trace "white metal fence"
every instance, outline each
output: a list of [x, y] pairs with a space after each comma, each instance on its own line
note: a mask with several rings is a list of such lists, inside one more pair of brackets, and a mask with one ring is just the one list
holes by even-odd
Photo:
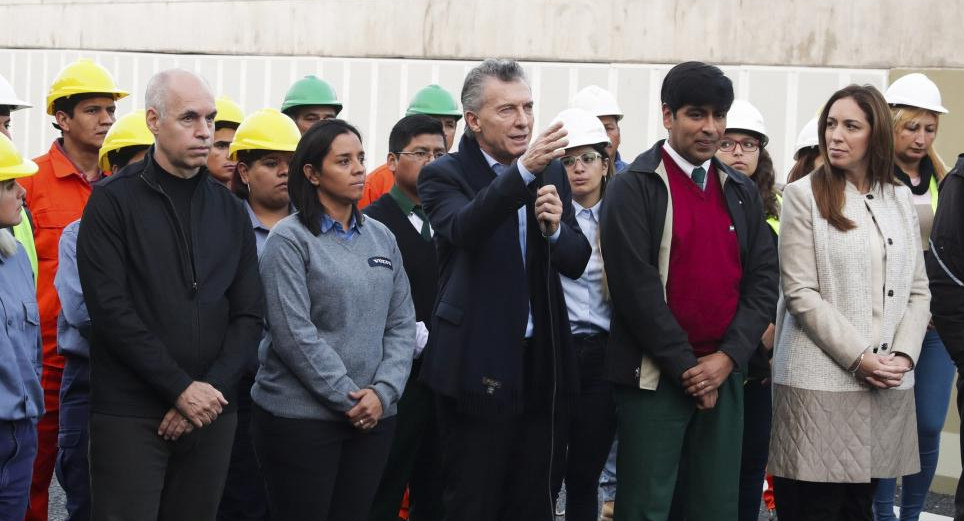
[[[285, 56], [186, 55], [92, 51], [0, 49], [0, 73], [12, 83], [17, 93], [35, 106], [13, 114], [13, 138], [20, 150], [32, 157], [44, 153], [57, 134], [43, 108], [46, 91], [61, 67], [80, 57], [92, 58], [112, 71], [119, 85], [133, 94], [118, 103], [118, 115], [142, 107], [146, 82], [154, 72], [175, 66], [195, 70], [207, 78], [217, 94], [231, 96], [248, 112], [265, 107], [279, 107], [289, 84], [307, 74], [316, 74], [333, 84], [345, 107], [340, 116], [358, 126], [363, 135], [370, 169], [384, 162], [390, 128], [403, 113], [413, 92], [430, 83], [438, 83], [458, 96], [465, 73], [478, 62], [399, 59], [322, 58]], [[627, 161], [665, 135], [661, 122], [659, 95], [662, 79], [671, 64], [597, 64], [526, 62], [534, 95], [537, 132], [567, 105], [569, 99], [582, 87], [595, 83], [614, 92], [626, 115], [622, 122], [622, 155]], [[832, 92], [849, 83], [868, 83], [883, 89], [887, 81], [887, 70], [749, 66], [727, 66], [722, 68], [734, 82], [737, 97], [749, 99], [764, 115], [770, 136], [769, 149], [781, 179], [791, 164], [793, 143], [800, 127], [815, 114]]]

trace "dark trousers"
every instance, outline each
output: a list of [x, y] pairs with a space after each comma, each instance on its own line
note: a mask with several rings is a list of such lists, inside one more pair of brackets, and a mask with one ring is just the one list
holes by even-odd
[[271, 519], [268, 510], [264, 480], [259, 469], [252, 442], [250, 425], [252, 417], [250, 391], [253, 379], [241, 382], [238, 397], [238, 422], [234, 438], [227, 478], [217, 514], [218, 521], [267, 521]]
[[156, 433], [161, 419], [125, 417], [93, 413], [90, 420], [91, 504], [92, 518], [96, 521], [190, 520], [195, 521], [214, 520], [224, 484], [237, 420], [235, 411], [220, 416], [211, 424], [183, 436], [176, 441], [166, 441]]
[[615, 404], [610, 383], [604, 380], [604, 358], [608, 334], [586, 335], [573, 335], [573, 343], [578, 365], [580, 381], [580, 393], [576, 399], [573, 408], [562, 422], [557, 441], [552, 476], [553, 498], [557, 497], [564, 480], [566, 487], [566, 521], [595, 521], [598, 517], [598, 482], [613, 442], [616, 426]]
[[397, 521], [401, 502], [407, 485], [409, 489], [409, 518], [413, 521], [441, 521], [443, 517], [441, 468], [435, 410], [435, 399], [433, 393], [423, 384], [418, 382], [417, 371], [413, 371], [398, 405], [395, 434], [390, 454], [369, 515], [369, 521]]
[[744, 421], [740, 483], [739, 510], [739, 521], [758, 521], [768, 455], [771, 420], [772, 391], [769, 381], [765, 384], [758, 380], [749, 380], [744, 385]]
[[774, 491], [779, 521], [873, 521], [872, 506], [877, 480], [873, 480], [869, 483], [823, 483], [794, 480], [774, 476]]
[[65, 492], [67, 516], [68, 521], [86, 521], [90, 519], [90, 484], [88, 455], [89, 445], [88, 423], [90, 418], [89, 387], [89, 360], [81, 357], [66, 355], [66, 361], [60, 393], [60, 402], [58, 449], [55, 471], [58, 481]]
[[[964, 521], [964, 474], [963, 472], [960, 481], [959, 479], [955, 497], [955, 512], [954, 521]], [[959, 414], [959, 418], [964, 418], [964, 379], [959, 368], [957, 382], [957, 405]], [[962, 457], [962, 462], [964, 462], [964, 436], [961, 436], [959, 441]]]
[[272, 517], [277, 521], [357, 521], [367, 519], [390, 450], [395, 424], [394, 417], [383, 419], [370, 431], [359, 431], [347, 421], [326, 421], [283, 418], [274, 415], [255, 404], [251, 425], [255, 451], [267, 488], [268, 502]]
[[443, 477], [445, 483], [444, 498], [445, 521], [548, 521], [552, 519], [553, 502], [550, 487], [550, 467], [552, 440], [550, 412], [529, 413], [500, 419], [484, 418], [459, 412], [455, 400], [437, 396], [437, 412], [441, 437]]
[[23, 521], [28, 505], [28, 495], [30, 488], [34, 461], [37, 451], [37, 424], [30, 420], [4, 421], [0, 422], [0, 521]]

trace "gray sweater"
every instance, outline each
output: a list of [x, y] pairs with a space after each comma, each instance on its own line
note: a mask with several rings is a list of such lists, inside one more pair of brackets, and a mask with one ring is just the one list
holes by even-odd
[[415, 339], [415, 318], [409, 283], [394, 236], [383, 224], [368, 218], [359, 226], [360, 234], [349, 240], [338, 237], [334, 229], [315, 237], [293, 215], [278, 222], [268, 237], [260, 261], [260, 268], [266, 296], [268, 331], [259, 348], [260, 365], [251, 394], [257, 404], [274, 415], [290, 418], [348, 421], [344, 414], [357, 403], [348, 394], [366, 387], [373, 389], [381, 400], [385, 418], [394, 414], [411, 368]]

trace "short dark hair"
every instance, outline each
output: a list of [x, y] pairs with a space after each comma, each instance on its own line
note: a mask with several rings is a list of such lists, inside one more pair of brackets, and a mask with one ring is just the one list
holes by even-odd
[[113, 170], [115, 166], [119, 167], [112, 173], [116, 173], [122, 168], [128, 165], [133, 157], [138, 153], [149, 148], [151, 145], [132, 145], [108, 152], [107, 155], [108, 162]]
[[[438, 135], [442, 136], [444, 143], [445, 139], [444, 128], [439, 120], [430, 116], [419, 114], [414, 114], [402, 118], [394, 125], [390, 133], [389, 140], [389, 151], [396, 154], [401, 151], [410, 144], [412, 140], [418, 136], [426, 134]], [[449, 147], [448, 142], [444, 146]]]
[[[294, 153], [289, 170], [288, 189], [291, 202], [298, 212], [298, 219], [313, 235], [318, 236], [321, 232], [320, 224], [322, 216], [326, 211], [318, 197], [317, 189], [308, 179], [304, 172], [304, 166], [311, 165], [320, 172], [323, 161], [330, 151], [333, 141], [342, 134], [352, 133], [361, 141], [361, 135], [355, 127], [341, 119], [330, 119], [317, 122], [302, 136]], [[360, 222], [362, 218], [357, 206], [353, 204], [353, 210], [356, 220]]]
[[235, 129], [236, 130], [239, 126], [239, 124], [232, 121], [216, 121], [214, 125], [216, 131], [225, 128]]
[[[242, 163], [248, 166], [252, 165], [260, 159], [273, 152], [272, 150], [254, 149], [238, 150], [236, 155], [238, 166]], [[249, 189], [243, 182], [240, 175], [240, 168], [236, 167], [232, 177], [231, 187], [234, 194], [242, 200], [247, 200], [249, 196]]]
[[93, 98], [108, 97], [113, 97], [113, 95], [104, 93], [84, 93], [58, 98], [53, 103], [53, 110], [54, 114], [60, 111], [66, 112], [69, 117], [73, 118], [76, 106], [82, 101]]
[[682, 107], [688, 105], [701, 106], [710, 105], [719, 110], [728, 111], [734, 99], [734, 95], [732, 83], [718, 67], [695, 61], [689, 61], [674, 66], [667, 74], [663, 82], [661, 90], [661, 100], [663, 104], [667, 105], [674, 114]]

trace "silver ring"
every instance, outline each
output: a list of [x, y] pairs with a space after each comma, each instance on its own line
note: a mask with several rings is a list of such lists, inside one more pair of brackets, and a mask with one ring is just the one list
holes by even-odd
[[702, 381], [698, 384], [701, 389], [705, 387], [706, 382], [704, 381]]

